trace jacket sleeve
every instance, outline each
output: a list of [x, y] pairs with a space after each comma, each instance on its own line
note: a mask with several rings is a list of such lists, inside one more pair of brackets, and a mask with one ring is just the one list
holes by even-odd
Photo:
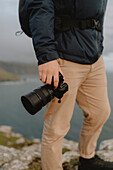
[[26, 0], [26, 7], [29, 17], [29, 24], [32, 36], [32, 40], [36, 56], [38, 60], [38, 65], [46, 63], [50, 61], [55, 60], [59, 58], [56, 48], [57, 42], [55, 41], [54, 32], [54, 4], [53, 0]]

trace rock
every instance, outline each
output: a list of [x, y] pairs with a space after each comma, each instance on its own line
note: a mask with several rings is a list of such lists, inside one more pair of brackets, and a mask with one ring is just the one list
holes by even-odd
[[77, 160], [79, 156], [79, 153], [74, 151], [70, 151], [63, 154], [63, 156], [62, 163], [66, 162], [70, 162], [72, 160], [70, 159], [74, 159]]
[[40, 139], [36, 138], [32, 140], [34, 142], [32, 143], [39, 144], [40, 144]]
[[16, 133], [12, 132], [11, 135], [13, 137], [22, 138], [23, 137], [22, 134], [18, 133]]
[[12, 148], [10, 148], [3, 146], [0, 145], [0, 166], [2, 166], [2, 169], [5, 170], [19, 170], [23, 169], [23, 170], [28, 168], [29, 164], [36, 158], [39, 157], [37, 158], [41, 158], [41, 154], [40, 151], [36, 150], [38, 151], [33, 151], [31, 152], [30, 150], [24, 151], [19, 150]]
[[21, 149], [24, 151], [37, 151], [41, 153], [41, 144], [33, 144], [30, 146], [25, 146]]
[[109, 139], [111, 140], [105, 140], [100, 143], [99, 150], [113, 150], [113, 139]]
[[[10, 146], [8, 147], [4, 146], [0, 145], [0, 169], [3, 170], [25, 170], [29, 169], [29, 166], [33, 166], [38, 165], [36, 166], [41, 166], [41, 144], [40, 139], [33, 139], [32, 141], [30, 140], [25, 139], [21, 134], [12, 132], [12, 127], [8, 126], [0, 126], [0, 132], [4, 133], [7, 137], [10, 136], [19, 138], [14, 142], [14, 146], [15, 148], [15, 145], [20, 146], [22, 147], [16, 147], [22, 149], [20, 150], [13, 148], [8, 148], [11, 146], [13, 146], [11, 141], [10, 141], [6, 143]], [[63, 142], [63, 152], [62, 161], [63, 165], [66, 170], [77, 170], [78, 159], [79, 159], [78, 143], [70, 140], [64, 139]], [[109, 139], [111, 140], [106, 140], [100, 143], [99, 150], [95, 153], [98, 155], [103, 159], [107, 161], [112, 161], [113, 163], [113, 139]]]
[[25, 143], [25, 139], [22, 137], [18, 139], [17, 139], [15, 143], [18, 144], [24, 144]]
[[66, 148], [73, 151], [77, 151], [78, 153], [78, 143], [70, 140], [68, 140], [64, 138], [63, 143], [63, 148]]
[[1, 168], [4, 170], [23, 170], [28, 169], [28, 165], [24, 162], [22, 162], [18, 160], [14, 160], [8, 164], [3, 164], [5, 165]]
[[98, 156], [106, 161], [108, 161], [113, 162], [113, 151], [107, 150], [101, 150], [96, 152]]
[[96, 152], [97, 154], [98, 155], [103, 159], [107, 161], [109, 161], [113, 162], [113, 139], [109, 139], [111, 140], [105, 140], [101, 142], [99, 147], [99, 151]]
[[12, 131], [12, 127], [10, 126], [0, 126], [0, 132], [1, 132], [7, 135], [11, 135]]

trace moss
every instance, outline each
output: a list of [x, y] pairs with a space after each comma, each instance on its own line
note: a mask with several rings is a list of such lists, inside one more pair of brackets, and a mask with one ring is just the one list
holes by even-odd
[[25, 139], [25, 143], [23, 144], [16, 144], [16, 140], [20, 138], [19, 137], [15, 137], [11, 136], [7, 137], [4, 133], [0, 132], [0, 145], [3, 145], [9, 147], [13, 147], [17, 149], [18, 149], [22, 150], [20, 149], [24, 146], [29, 146], [33, 144], [33, 141], [28, 139], [24, 138]]
[[62, 154], [64, 154], [66, 152], [72, 151], [70, 149], [64, 148], [62, 150]]
[[79, 159], [72, 159], [70, 162], [71, 165], [74, 166], [78, 165]]
[[20, 150], [25, 146], [29, 146], [33, 144], [34, 143], [30, 140], [25, 138], [24, 137], [25, 141], [23, 144], [17, 144], [14, 142], [12, 146], [13, 147]]
[[12, 147], [16, 140], [20, 138], [17, 137], [11, 137], [13, 136], [7, 137], [4, 133], [0, 132], [0, 145], [9, 146], [7, 147], [11, 146]]
[[69, 162], [67, 162], [63, 163], [63, 169], [66, 170], [75, 170], [75, 168], [78, 164], [78, 160], [74, 159], [73, 159]]
[[26, 170], [42, 170], [41, 164], [41, 160], [39, 158], [36, 158], [32, 161], [33, 162], [29, 164], [29, 169]]

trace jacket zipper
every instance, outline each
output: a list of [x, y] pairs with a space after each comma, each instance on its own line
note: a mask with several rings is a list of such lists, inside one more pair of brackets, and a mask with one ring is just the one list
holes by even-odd
[[[99, 33], [96, 29], [96, 42], [97, 54], [99, 52], [98, 41], [98, 35]], [[104, 0], [102, 0], [101, 7], [101, 11], [102, 13], [103, 9]]]
[[96, 44], [97, 54], [99, 52], [98, 43], [98, 31], [96, 29]]

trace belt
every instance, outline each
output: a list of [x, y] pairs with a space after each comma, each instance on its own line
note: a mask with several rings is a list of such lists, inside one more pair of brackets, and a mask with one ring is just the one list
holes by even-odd
[[60, 32], [69, 30], [74, 27], [77, 28], [82, 29], [80, 30], [89, 29], [96, 29], [97, 31], [101, 31], [101, 25], [99, 20], [91, 18], [91, 19], [78, 20], [74, 19], [69, 16], [65, 15], [61, 16], [55, 16], [55, 21], [54, 26], [56, 27], [54, 27], [56, 31], [60, 31]]

